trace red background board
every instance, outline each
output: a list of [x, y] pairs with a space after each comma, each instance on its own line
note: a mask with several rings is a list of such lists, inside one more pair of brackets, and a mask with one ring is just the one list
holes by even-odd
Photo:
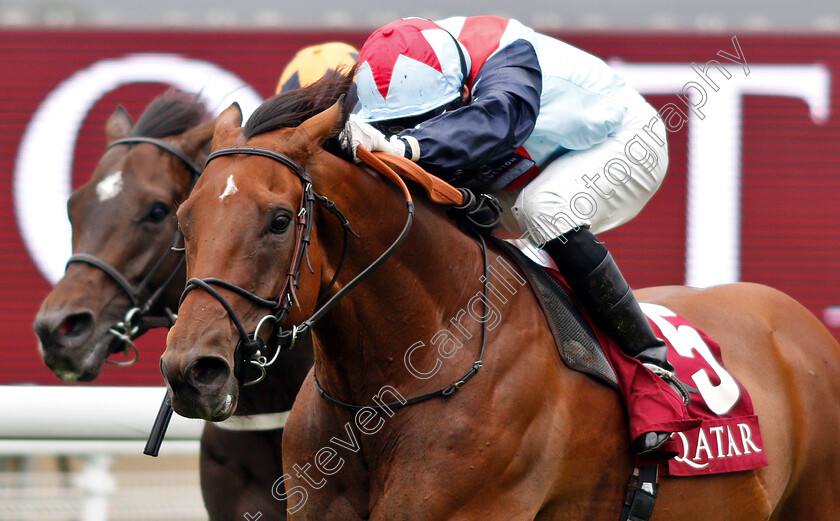
[[[837, 78], [840, 71], [840, 37], [737, 35], [748, 64], [823, 64], [831, 75], [830, 115], [827, 124], [816, 125], [809, 117], [807, 104], [798, 99], [773, 96], [744, 96], [742, 114], [741, 280], [765, 283], [787, 292], [822, 318], [825, 307], [840, 303], [836, 295], [840, 274], [837, 257], [840, 246], [834, 227], [840, 190], [836, 175], [840, 158]], [[239, 76], [265, 98], [272, 94], [282, 68], [299, 47], [329, 40], [342, 40], [359, 47], [367, 32], [304, 32], [70, 31], [9, 30], [0, 33], [0, 194], [0, 384], [21, 383], [60, 384], [39, 358], [30, 322], [50, 288], [25, 248], [15, 215], [13, 173], [22, 135], [34, 112], [49, 93], [70, 76], [100, 60], [135, 53], [170, 53], [211, 62]], [[685, 128], [669, 134], [670, 170], [661, 189], [637, 219], [603, 236], [633, 287], [684, 283], [685, 279], [688, 133]], [[692, 62], [704, 63], [722, 49], [732, 52], [731, 34], [701, 35], [573, 33], [554, 35], [608, 60], [638, 63], [654, 62], [688, 66]], [[163, 84], [136, 83], [120, 87], [103, 96], [86, 116], [77, 140], [73, 164], [73, 187], [78, 186], [88, 178], [104, 148], [103, 124], [119, 103], [136, 119], [151, 99], [164, 91]], [[163, 349], [164, 333], [156, 332], [141, 340], [141, 362], [128, 369], [106, 366], [96, 385], [161, 385], [157, 359]], [[676, 99], [675, 94], [647, 96], [657, 108]], [[741, 74], [736, 64], [730, 72]]]

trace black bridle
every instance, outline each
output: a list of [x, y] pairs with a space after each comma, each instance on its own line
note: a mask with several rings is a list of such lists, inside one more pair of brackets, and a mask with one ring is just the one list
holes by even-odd
[[[123, 319], [107, 331], [124, 342], [126, 354], [132, 349], [135, 357], [127, 362], [114, 362], [106, 359], [105, 362], [116, 365], [130, 365], [137, 361], [138, 353], [132, 341], [150, 329], [160, 327], [171, 327], [174, 323], [176, 315], [166, 307], [160, 315], [153, 314], [153, 309], [184, 265], [186, 258], [182, 255], [175, 267], [160, 286], [153, 290], [148, 298], [141, 304], [141, 297], [160, 270], [172, 252], [183, 252], [182, 248], [177, 247], [182, 237], [180, 231], [176, 229], [169, 247], [139, 283], [135, 286], [115, 268], [105, 261], [94, 255], [86, 253], [73, 254], [67, 262], [67, 268], [73, 263], [83, 263], [101, 270], [117, 285], [130, 300], [131, 306]], [[143, 143], [151, 144], [175, 156], [183, 162], [192, 175], [191, 191], [202, 171], [196, 162], [181, 150], [162, 140], [148, 137], [129, 137], [111, 142], [106, 150], [119, 145], [133, 145]]]
[[[286, 155], [261, 147], [238, 146], [219, 149], [208, 156], [205, 166], [218, 157], [233, 155], [254, 155], [272, 159], [289, 168], [300, 180], [304, 188], [296, 223], [296, 234], [291, 263], [282, 288], [277, 299], [263, 298], [241, 287], [218, 278], [189, 279], [180, 300], [179, 307], [191, 290], [202, 289], [218, 300], [228, 314], [240, 337], [234, 356], [235, 362], [234, 374], [241, 386], [256, 384], [265, 377], [267, 368], [275, 361], [282, 348], [292, 349], [298, 337], [310, 332], [313, 325], [335, 306], [344, 296], [386, 261], [405, 240], [412, 225], [415, 212], [414, 204], [405, 186], [407, 214], [406, 222], [400, 234], [382, 254], [331, 297], [322, 303], [337, 280], [346, 257], [350, 233], [359, 237], [352, 229], [349, 222], [332, 201], [314, 191], [311, 178], [303, 167]], [[308, 260], [308, 249], [313, 221], [311, 217], [315, 199], [339, 220], [344, 230], [344, 240], [341, 258], [333, 277], [316, 301], [316, 310], [310, 317], [286, 330], [282, 329], [292, 305], [297, 302], [296, 292], [298, 288], [302, 262], [306, 257], [309, 270], [313, 272]], [[450, 397], [475, 375], [483, 365], [487, 333], [486, 320], [482, 326], [482, 340], [479, 357], [459, 379], [439, 390], [393, 403], [373, 406], [361, 406], [340, 401], [329, 395], [320, 384], [313, 369], [314, 383], [319, 394], [330, 403], [352, 411], [367, 408], [379, 411], [391, 411], [438, 397]], [[259, 306], [274, 311], [261, 319], [252, 335], [248, 334], [241, 320], [224, 297], [214, 286], [228, 290]], [[172, 413], [171, 405], [168, 393], [164, 398], [144, 450], [146, 455], [157, 456]], [[267, 320], [274, 323], [275, 354], [270, 361], [266, 358], [267, 344], [259, 335], [262, 326]], [[487, 250], [483, 237], [477, 233], [481, 244], [484, 264], [483, 295], [487, 300], [489, 279]], [[245, 373], [248, 366], [256, 366], [261, 373], [254, 381], [245, 382]]]
[[[371, 267], [361, 273], [325, 303], [321, 303], [337, 280], [346, 257], [350, 234], [357, 235], [344, 215], [331, 200], [314, 192], [311, 178], [302, 166], [286, 155], [261, 147], [237, 146], [216, 150], [208, 156], [205, 166], [218, 157], [233, 155], [253, 155], [269, 158], [286, 166], [300, 179], [303, 189], [299, 211], [296, 218], [294, 244], [291, 262], [277, 299], [263, 298], [241, 287], [218, 278], [189, 279], [181, 298], [182, 303], [190, 291], [201, 288], [215, 298], [224, 307], [240, 336], [240, 341], [236, 348], [234, 373], [242, 386], [257, 384], [265, 377], [265, 368], [271, 365], [282, 348], [293, 348], [298, 336], [308, 333], [311, 326], [332, 308], [351, 289], [369, 274]], [[313, 207], [316, 200], [321, 203], [324, 208], [338, 219], [344, 231], [342, 255], [333, 278], [319, 297], [316, 306], [321, 305], [312, 316], [289, 330], [281, 329], [293, 306], [298, 303], [297, 296], [302, 265], [305, 258], [310, 272], [314, 272], [309, 262], [308, 249], [311, 240]], [[240, 319], [228, 302], [214, 286], [228, 290], [261, 307], [271, 309], [272, 313], [261, 320], [253, 335], [249, 335]], [[258, 334], [266, 319], [274, 323], [275, 356], [269, 362], [264, 354], [267, 350], [267, 344]], [[404, 240], [410, 227], [414, 212], [413, 202], [409, 209], [409, 219], [403, 233], [382, 258], [374, 262], [373, 269], [386, 260]], [[246, 368], [250, 366], [258, 367], [260, 374], [255, 380], [246, 383]]]
[[[265, 375], [265, 368], [275, 360], [278, 352], [284, 347], [292, 348], [298, 337], [311, 331], [312, 326], [336, 305], [338, 301], [392, 256], [406, 238], [413, 222], [415, 212], [414, 203], [410, 198], [406, 200], [407, 214], [406, 222], [400, 234], [382, 254], [325, 302], [308, 318], [290, 329], [281, 330], [293, 303], [297, 302], [296, 291], [298, 287], [303, 258], [307, 256], [313, 220], [312, 211], [315, 199], [321, 202], [325, 208], [338, 218], [344, 229], [344, 242], [341, 259], [333, 279], [319, 297], [319, 303], [336, 281], [346, 256], [349, 232], [358, 237], [343, 214], [332, 201], [314, 191], [311, 178], [304, 168], [288, 156], [265, 148], [245, 146], [236, 146], [217, 150], [208, 156], [207, 164], [219, 157], [231, 155], [252, 155], [265, 157], [278, 162], [289, 168], [300, 180], [303, 186], [303, 195], [296, 225], [295, 243], [292, 258], [284, 286], [276, 300], [261, 297], [239, 286], [217, 278], [189, 279], [181, 299], [181, 303], [189, 292], [196, 289], [203, 289], [221, 303], [239, 333], [240, 341], [236, 348], [235, 361], [237, 365], [234, 372], [241, 385], [250, 385], [259, 382]], [[478, 372], [482, 365], [486, 342], [486, 320], [483, 326], [480, 356], [463, 376], [449, 385], [437, 391], [414, 397], [402, 402], [369, 407], [375, 410], [387, 408], [393, 410], [440, 396], [447, 397], [453, 394]], [[248, 334], [241, 320], [221, 293], [214, 286], [226, 289], [261, 307], [272, 309], [273, 313], [263, 318], [252, 335]], [[260, 329], [266, 318], [274, 323], [275, 355], [270, 362], [265, 358], [266, 343], [259, 335]], [[364, 407], [343, 402], [328, 395], [318, 381], [317, 375], [313, 374], [316, 388], [321, 396], [331, 403], [356, 411]], [[483, 238], [478, 234], [482, 247], [484, 266], [484, 297], [487, 298], [489, 277], [486, 245]], [[256, 365], [260, 370], [262, 375], [252, 382], [243, 382], [246, 364]]]

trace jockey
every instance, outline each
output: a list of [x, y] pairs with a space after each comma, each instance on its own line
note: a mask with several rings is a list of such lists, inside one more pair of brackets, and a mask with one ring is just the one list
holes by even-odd
[[[453, 17], [438, 22], [416, 18], [398, 20], [375, 31], [361, 48], [356, 79], [361, 110], [350, 117], [345, 130], [354, 152], [357, 146], [403, 155], [455, 185], [495, 193], [528, 242], [548, 253], [593, 320], [627, 353], [667, 380], [687, 404], [688, 394], [674, 378], [665, 343], [656, 337], [632, 292], [604, 244], [594, 235], [621, 225], [637, 215], [663, 181], [668, 163], [666, 128], [654, 108], [603, 61], [568, 44], [533, 31], [515, 20], [493, 16]], [[647, 432], [632, 442], [638, 454], [653, 453], [668, 440], [670, 433]]]
[[328, 42], [307, 47], [298, 51], [281, 74], [274, 94], [279, 94], [311, 84], [321, 78], [330, 70], [338, 71], [343, 70], [349, 71], [358, 58], [359, 52], [354, 46], [341, 42]]

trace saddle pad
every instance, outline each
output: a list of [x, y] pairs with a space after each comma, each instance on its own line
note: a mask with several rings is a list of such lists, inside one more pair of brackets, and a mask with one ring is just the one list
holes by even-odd
[[702, 421], [700, 426], [686, 431], [673, 433], [670, 443], [676, 444], [677, 456], [660, 466], [662, 475], [694, 476], [755, 469], [768, 465], [759, 427], [758, 418], [754, 413], [752, 402], [746, 389], [723, 366], [719, 344], [690, 322], [663, 306], [643, 302], [641, 306], [658, 337], [665, 339], [669, 346], [668, 360], [673, 364], [678, 379], [697, 388], [699, 392], [692, 394], [688, 411], [691, 416]]
[[627, 408], [631, 439], [650, 431], [675, 432], [656, 459], [637, 458], [639, 467], [659, 462], [661, 475], [694, 476], [755, 469], [768, 465], [758, 424], [747, 390], [723, 368], [719, 345], [691, 323], [662, 306], [646, 303], [641, 306], [658, 337], [664, 339], [668, 345], [668, 357], [679, 380], [699, 389], [693, 394], [688, 410], [662, 379], [652, 373], [636, 360], [625, 355], [604, 332], [594, 327], [586, 314], [575, 301], [566, 282], [556, 270], [539, 266], [510, 244], [499, 241], [500, 245], [523, 271], [540, 303], [554, 335], [560, 356], [569, 368], [595, 376], [620, 392]]
[[528, 282], [541, 306], [554, 337], [556, 346], [563, 362], [571, 369], [594, 376], [614, 389], [619, 388], [615, 373], [590, 324], [571, 297], [565, 282], [555, 270], [545, 270], [526, 256], [518, 249], [509, 243], [493, 238], [494, 242], [504, 250], [525, 275]]

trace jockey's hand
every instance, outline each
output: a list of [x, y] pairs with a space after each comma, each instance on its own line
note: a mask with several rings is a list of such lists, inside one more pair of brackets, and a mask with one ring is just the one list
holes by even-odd
[[344, 138], [349, 141], [352, 151], [353, 157], [356, 162], [360, 162], [356, 152], [359, 145], [371, 152], [379, 151], [403, 155], [405, 151], [405, 144], [398, 138], [393, 135], [390, 141], [386, 138], [384, 134], [369, 124], [360, 120], [356, 114], [351, 114], [342, 133]]

